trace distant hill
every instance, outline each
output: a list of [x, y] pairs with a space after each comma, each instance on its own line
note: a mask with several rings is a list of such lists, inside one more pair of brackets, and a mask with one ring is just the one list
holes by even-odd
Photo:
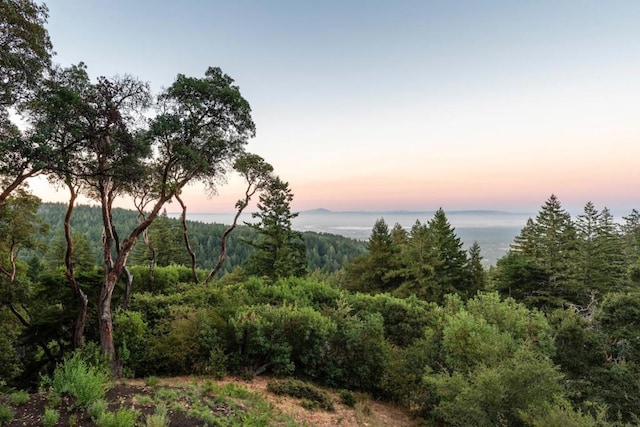
[[[366, 244], [362, 241], [334, 234], [304, 230], [303, 235], [307, 248], [307, 258], [309, 270], [322, 269], [329, 272], [336, 271], [355, 257], [366, 252]], [[190, 243], [195, 252], [199, 267], [206, 269], [211, 269], [219, 257], [221, 237], [227, 225], [188, 220]], [[99, 207], [80, 205], [75, 207], [72, 219], [73, 233], [83, 234], [89, 241], [96, 253], [96, 264], [100, 264], [102, 225]], [[163, 239], [163, 242], [155, 242], [153, 246], [167, 245], [167, 232], [171, 243], [171, 253], [176, 255], [173, 260], [167, 260], [178, 264], [188, 262], [186, 249], [182, 248], [182, 228], [177, 218], [161, 217], [153, 223], [149, 231], [152, 239]], [[230, 234], [227, 250], [227, 260], [222, 270], [227, 273], [237, 266], [241, 266], [252, 253], [254, 248], [245, 242], [256, 239], [256, 230], [244, 225], [240, 225]], [[39, 215], [49, 225], [50, 233], [42, 238], [46, 246], [50, 248], [55, 238], [61, 239], [63, 234], [63, 226], [66, 204], [60, 203], [43, 203], [39, 210]], [[135, 211], [117, 208], [114, 212], [114, 221], [120, 234], [124, 235], [135, 227], [137, 215]], [[129, 264], [146, 263], [145, 245], [139, 239]], [[161, 226], [166, 229], [162, 232], [158, 230]]]
[[[300, 211], [300, 214], [373, 214], [382, 215], [386, 214], [393, 215], [397, 214], [404, 215], [432, 215], [437, 211], [409, 210], [358, 210], [338, 211], [334, 211], [324, 208], [317, 208], [313, 209]], [[446, 211], [447, 215], [513, 215], [517, 216], [528, 215], [536, 216], [534, 213], [514, 212], [495, 210], [488, 210], [477, 209], [473, 210], [458, 210]]]

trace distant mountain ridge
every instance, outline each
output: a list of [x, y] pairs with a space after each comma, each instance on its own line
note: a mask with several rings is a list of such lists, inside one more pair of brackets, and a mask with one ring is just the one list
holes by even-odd
[[[395, 215], [399, 214], [404, 215], [415, 214], [424, 215], [426, 214], [431, 215], [435, 214], [436, 210], [360, 210], [338, 211], [334, 211], [324, 208], [316, 208], [314, 209], [299, 211], [300, 214], [380, 214], [391, 214]], [[534, 213], [520, 212], [514, 212], [494, 210], [473, 209], [475, 210], [457, 210], [445, 211], [446, 214], [465, 215], [535, 215]]]

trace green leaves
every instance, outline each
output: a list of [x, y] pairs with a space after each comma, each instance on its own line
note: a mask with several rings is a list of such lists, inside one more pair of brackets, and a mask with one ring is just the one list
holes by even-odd
[[517, 425], [522, 423], [522, 413], [555, 400], [562, 392], [560, 380], [562, 376], [550, 359], [553, 352], [551, 329], [541, 313], [530, 310], [510, 299], [502, 300], [496, 293], [480, 294], [463, 304], [459, 298], [454, 296], [449, 297], [440, 311], [439, 325], [426, 336], [441, 353], [433, 356], [423, 381], [427, 388], [433, 392], [432, 396], [424, 405], [430, 408], [431, 415], [453, 425], [476, 425], [480, 426]]
[[267, 182], [259, 198], [258, 206], [259, 211], [252, 214], [252, 218], [257, 218], [261, 221], [256, 224], [247, 224], [258, 231], [258, 237], [256, 241], [249, 243], [258, 250], [247, 262], [247, 272], [254, 275], [265, 276], [274, 281], [279, 278], [302, 276], [306, 271], [306, 247], [301, 233], [292, 229], [292, 220], [299, 214], [290, 212], [290, 204], [293, 199], [293, 194], [290, 189], [287, 182], [282, 181], [279, 177], [274, 177]]

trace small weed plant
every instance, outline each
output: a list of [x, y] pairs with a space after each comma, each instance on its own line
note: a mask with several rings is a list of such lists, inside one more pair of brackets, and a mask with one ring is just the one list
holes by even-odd
[[47, 395], [47, 400], [46, 407], [51, 409], [56, 408], [62, 403], [62, 397], [59, 393], [54, 390], [50, 390]]
[[156, 376], [150, 376], [146, 378], [145, 379], [145, 385], [149, 387], [155, 387], [159, 385], [160, 383], [160, 378]]
[[167, 415], [167, 409], [164, 405], [160, 405], [155, 408], [155, 412], [147, 416], [145, 420], [145, 427], [169, 427], [170, 421]]
[[87, 412], [91, 418], [95, 423], [107, 410], [108, 403], [103, 399], [98, 399], [91, 404], [88, 408]]
[[96, 421], [97, 427], [135, 427], [137, 420], [139, 416], [139, 412], [128, 408], [120, 408], [116, 413], [106, 411], [101, 414]]
[[357, 399], [354, 393], [348, 390], [341, 390], [339, 394], [342, 403], [346, 406], [353, 408], [357, 402]]
[[44, 427], [52, 427], [56, 425], [60, 417], [60, 415], [59, 411], [54, 409], [48, 408], [46, 408], [43, 415], [41, 420]]
[[10, 394], [9, 397], [12, 406], [20, 406], [24, 404], [29, 400], [29, 396], [28, 392], [24, 391], [17, 391]]
[[8, 422], [12, 420], [14, 416], [14, 413], [12, 409], [6, 405], [0, 404], [0, 426], [1, 426]]

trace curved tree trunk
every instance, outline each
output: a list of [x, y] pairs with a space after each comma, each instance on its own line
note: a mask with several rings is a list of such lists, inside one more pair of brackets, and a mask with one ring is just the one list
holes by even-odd
[[113, 270], [106, 274], [105, 281], [101, 290], [98, 303], [99, 317], [99, 322], [100, 342], [102, 351], [109, 362], [112, 373], [115, 377], [121, 377], [121, 366], [116, 357], [113, 335], [113, 329], [111, 303], [113, 291], [120, 275]]
[[[155, 291], [155, 269], [157, 253], [149, 238], [149, 231], [146, 227], [141, 234], [145, 245], [150, 251], [149, 270], [149, 291]], [[138, 211], [137, 219], [138, 225], [146, 219], [144, 211], [145, 207], [149, 201], [146, 197], [147, 193], [144, 193], [138, 200], [134, 199], [134, 203]]]
[[83, 346], [84, 329], [86, 320], [88, 301], [88, 297], [79, 286], [75, 278], [72, 259], [74, 250], [74, 247], [70, 223], [75, 201], [77, 197], [77, 193], [76, 189], [70, 181], [66, 181], [70, 192], [70, 198], [65, 217], [64, 224], [64, 230], [67, 246], [65, 256], [65, 274], [76, 300], [76, 306], [77, 312], [73, 327], [73, 336], [72, 343], [74, 350]]
[[252, 191], [252, 184], [251, 181], [245, 193], [245, 197], [243, 200], [239, 200], [236, 204], [238, 210], [235, 215], [232, 223], [223, 233], [221, 240], [221, 250], [219, 258], [215, 266], [209, 273], [204, 281], [204, 285], [208, 285], [213, 278], [220, 269], [226, 259], [228, 235], [236, 228], [239, 217], [248, 204], [251, 198], [255, 193], [259, 187], [257, 185]]
[[155, 272], [156, 256], [156, 251], [149, 238], [148, 234], [148, 230], [145, 230], [142, 235], [143, 237], [143, 241], [150, 251], [151, 255], [149, 263], [149, 278], [150, 288], [149, 290], [153, 292], [155, 289]]
[[191, 259], [192, 265], [191, 264], [192, 274], [192, 278], [194, 283], [198, 283], [197, 270], [196, 256], [190, 244], [189, 240], [188, 229], [186, 221], [186, 212], [187, 208], [183, 201], [177, 193], [174, 198], [178, 201], [182, 208], [181, 220], [183, 231], [183, 236], [186, 247]]
[[123, 271], [126, 277], [125, 292], [123, 298], [122, 304], [121, 306], [123, 310], [128, 310], [129, 308], [131, 293], [132, 289], [132, 285], [134, 277], [130, 270], [125, 266]]
[[[112, 206], [114, 192], [108, 181], [104, 187], [100, 188], [102, 213], [104, 226], [103, 245], [103, 252], [105, 267], [105, 275], [98, 302], [98, 315], [101, 349], [110, 364], [112, 374], [117, 377], [121, 376], [122, 368], [117, 358], [113, 338], [113, 326], [111, 305], [114, 289], [119, 279], [125, 270], [128, 258], [137, 240], [138, 236], [146, 230], [156, 217], [162, 206], [170, 199], [172, 195], [164, 195], [157, 200], [155, 206], [146, 218], [136, 226], [121, 243], [118, 239], [112, 219]], [[114, 245], [116, 244], [115, 261], [113, 257]]]

